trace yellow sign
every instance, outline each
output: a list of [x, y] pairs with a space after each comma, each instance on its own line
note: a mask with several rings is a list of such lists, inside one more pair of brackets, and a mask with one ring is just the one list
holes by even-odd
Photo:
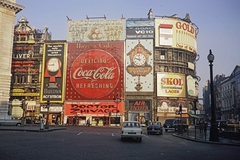
[[24, 89], [16, 88], [18, 89], [14, 89], [10, 92], [14, 92], [17, 93], [15, 92], [20, 93], [24, 93]]
[[41, 94], [37, 93], [11, 93], [11, 96], [39, 96]]

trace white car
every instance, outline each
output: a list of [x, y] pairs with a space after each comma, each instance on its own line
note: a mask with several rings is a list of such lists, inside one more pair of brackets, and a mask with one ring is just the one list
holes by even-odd
[[125, 121], [124, 123], [123, 121], [122, 128], [121, 138], [122, 142], [125, 138], [133, 138], [139, 140], [141, 143], [143, 135], [142, 132], [141, 124], [139, 122], [135, 121]]

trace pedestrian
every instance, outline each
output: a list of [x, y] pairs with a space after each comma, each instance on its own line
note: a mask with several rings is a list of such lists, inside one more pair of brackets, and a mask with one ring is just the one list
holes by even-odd
[[89, 128], [90, 124], [90, 121], [88, 117], [87, 121], [87, 125]]
[[76, 117], [73, 117], [73, 124], [71, 125], [76, 126]]
[[67, 121], [66, 125], [69, 126], [69, 117], [67, 117]]
[[200, 122], [199, 125], [200, 135], [203, 131], [203, 122]]

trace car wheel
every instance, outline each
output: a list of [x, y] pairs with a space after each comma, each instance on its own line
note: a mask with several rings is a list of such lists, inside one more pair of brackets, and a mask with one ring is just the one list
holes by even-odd
[[168, 130], [165, 130], [165, 132], [168, 132]]

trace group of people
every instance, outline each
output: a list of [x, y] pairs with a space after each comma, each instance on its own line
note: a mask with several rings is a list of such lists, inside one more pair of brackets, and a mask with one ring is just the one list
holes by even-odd
[[[72, 117], [72, 126], [77, 126], [78, 117]], [[68, 116], [67, 119], [66, 125], [69, 126], [70, 124], [70, 119]], [[89, 117], [86, 122], [86, 126], [90, 126], [90, 122]]]
[[207, 122], [199, 121], [201, 122], [199, 122], [196, 124], [200, 127], [199, 128], [200, 133], [206, 132], [207, 130], [207, 126], [208, 126]]

